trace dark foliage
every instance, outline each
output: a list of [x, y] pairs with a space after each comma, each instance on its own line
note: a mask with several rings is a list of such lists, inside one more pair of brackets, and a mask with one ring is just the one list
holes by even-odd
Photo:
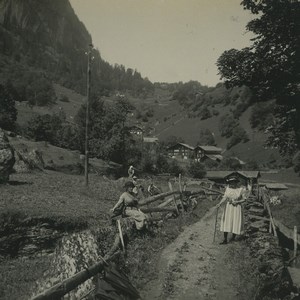
[[15, 98], [16, 96], [15, 91], [12, 86], [8, 84], [4, 86], [0, 84], [0, 126], [2, 129], [9, 130], [14, 130], [15, 128], [15, 124], [17, 117], [17, 111], [15, 105]]
[[[244, 0], [242, 3], [243, 7], [259, 17], [250, 21], [247, 26], [248, 30], [253, 32], [256, 36], [253, 40], [252, 46], [241, 50], [232, 49], [224, 52], [218, 60], [217, 64], [222, 78], [224, 78], [226, 86], [230, 87], [246, 85], [252, 90], [255, 97], [255, 101], [263, 101], [275, 99], [278, 104], [286, 106], [286, 112], [295, 109], [295, 116], [297, 122], [284, 121], [284, 116], [276, 114], [285, 124], [284, 126], [276, 126], [277, 129], [271, 132], [272, 136], [269, 140], [271, 144], [273, 139], [275, 147], [282, 148], [283, 153], [286, 146], [285, 138], [278, 141], [278, 133], [282, 132], [282, 137], [284, 137], [284, 130], [290, 138], [290, 131], [294, 130], [294, 144], [296, 144], [298, 150], [300, 143], [300, 108], [299, 99], [300, 91], [299, 87], [300, 77], [300, 37], [299, 33], [300, 23], [300, 3], [297, 1], [291, 1], [287, 0], [277, 1], [264, 0], [260, 1], [252, 0]], [[289, 128], [287, 125], [294, 126]]]
[[206, 172], [204, 164], [201, 163], [196, 161], [191, 161], [190, 166], [189, 164], [188, 170], [189, 174], [194, 178], [203, 178], [206, 174]]

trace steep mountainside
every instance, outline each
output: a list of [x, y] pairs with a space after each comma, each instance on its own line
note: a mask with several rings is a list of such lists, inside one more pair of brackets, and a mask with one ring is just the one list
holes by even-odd
[[90, 35], [83, 24], [79, 20], [75, 14], [68, 0], [45, 0], [41, 1], [35, 0], [0, 0], [0, 31], [2, 37], [0, 43], [0, 50], [2, 54], [12, 57], [18, 62], [23, 61], [32, 66], [52, 72], [55, 74], [66, 73], [72, 76], [70, 80], [79, 81], [86, 68], [86, 63], [84, 57], [84, 53], [92, 40]]
[[[34, 71], [44, 71], [47, 77], [65, 86], [75, 89], [85, 94], [86, 86], [87, 58], [86, 53], [93, 40], [84, 25], [77, 17], [68, 0], [0, 0], [0, 56], [3, 70], [15, 75], [7, 78], [13, 81], [16, 73], [25, 73], [29, 70]], [[118, 65], [113, 66], [102, 59], [98, 50], [94, 49], [92, 53], [93, 57], [92, 72], [92, 82], [94, 93], [97, 94], [116, 89], [132, 89], [136, 92], [140, 92], [144, 89], [151, 89], [152, 84], [148, 80], [144, 80], [138, 72]], [[0, 79], [3, 82], [3, 73]]]

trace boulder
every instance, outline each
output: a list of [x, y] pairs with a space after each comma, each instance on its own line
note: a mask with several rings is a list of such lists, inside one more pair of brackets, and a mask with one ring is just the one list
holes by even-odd
[[42, 156], [42, 155], [39, 151], [34, 149], [29, 151], [28, 150], [27, 148], [23, 149], [19, 149], [17, 152], [16, 150], [15, 153], [16, 161], [14, 167], [14, 171], [17, 173], [24, 173], [29, 172], [32, 170], [43, 170], [44, 168], [44, 162]]
[[1, 128], [0, 131], [0, 183], [4, 183], [8, 181], [9, 180], [9, 176], [13, 171], [13, 166], [15, 162], [14, 150], [13, 149], [9, 143], [9, 141], [5, 133]]

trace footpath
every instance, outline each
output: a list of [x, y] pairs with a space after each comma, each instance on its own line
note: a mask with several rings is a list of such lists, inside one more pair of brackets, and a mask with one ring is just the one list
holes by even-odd
[[158, 278], [149, 282], [149, 283], [141, 293], [142, 299], [148, 300], [165, 299], [191, 300], [200, 299], [249, 299], [253, 298], [249, 294], [253, 293], [253, 286], [251, 286], [251, 280], [247, 280], [247, 286], [245, 286], [245, 281], [240, 275], [240, 262], [244, 263], [247, 259], [244, 250], [244, 241], [238, 241], [224, 245], [218, 245], [222, 238], [222, 234], [219, 230], [221, 212], [219, 212], [215, 242], [213, 242], [216, 214], [216, 209], [212, 207], [201, 220], [185, 229], [174, 242], [167, 246], [163, 251], [159, 263], [158, 261], [159, 271]]

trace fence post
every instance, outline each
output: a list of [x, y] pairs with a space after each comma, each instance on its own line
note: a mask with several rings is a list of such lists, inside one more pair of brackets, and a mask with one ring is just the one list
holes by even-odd
[[[297, 255], [297, 249], [298, 245], [297, 236], [297, 226], [294, 226], [294, 232], [293, 236], [294, 244], [294, 250], [293, 254], [294, 253], [293, 257], [295, 258]], [[294, 264], [296, 264], [296, 258], [294, 261]]]

